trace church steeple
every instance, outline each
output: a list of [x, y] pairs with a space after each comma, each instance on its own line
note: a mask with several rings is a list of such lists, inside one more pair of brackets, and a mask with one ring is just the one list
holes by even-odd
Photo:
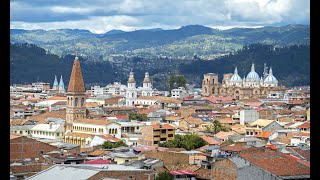
[[[65, 131], [66, 133], [70, 131], [72, 131], [73, 126], [73, 122], [75, 119], [79, 119], [87, 117], [86, 116], [86, 106], [85, 104], [86, 100], [85, 89], [83, 80], [82, 75], [80, 64], [78, 57], [76, 56], [74, 61], [69, 83], [67, 95], [67, 99], [66, 118]], [[62, 81], [62, 76], [61, 79]]]
[[62, 74], [60, 79], [59, 86], [59, 93], [64, 93], [65, 91], [64, 82], [63, 81]]
[[84, 82], [83, 79], [80, 64], [78, 57], [76, 56], [74, 61], [72, 70], [71, 74], [68, 88], [68, 92], [85, 92]]
[[53, 88], [51, 89], [55, 90], [58, 90], [58, 85], [57, 76], [55, 75], [54, 83], [53, 84]]

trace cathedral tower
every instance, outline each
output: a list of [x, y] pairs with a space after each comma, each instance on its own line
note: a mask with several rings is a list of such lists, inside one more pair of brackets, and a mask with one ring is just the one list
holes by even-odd
[[54, 83], [53, 84], [53, 88], [51, 89], [55, 90], [58, 90], [59, 87], [57, 79], [57, 76], [55, 75]]
[[63, 79], [61, 74], [61, 76], [59, 84], [59, 93], [65, 93], [65, 89]]
[[67, 99], [66, 118], [65, 131], [66, 133], [72, 130], [73, 121], [76, 119], [85, 118], [86, 116], [86, 108], [85, 104], [86, 100], [85, 90], [84, 83], [81, 70], [80, 63], [77, 56], [76, 56], [74, 61], [67, 92]]
[[145, 74], [145, 79], [144, 77], [143, 83], [142, 96], [152, 96], [153, 94], [152, 86], [151, 81], [149, 77], [149, 73], [147, 71]]
[[126, 92], [126, 106], [134, 106], [134, 103], [137, 97], [136, 81], [135, 81], [134, 77], [134, 73], [131, 71], [129, 76], [127, 89]]

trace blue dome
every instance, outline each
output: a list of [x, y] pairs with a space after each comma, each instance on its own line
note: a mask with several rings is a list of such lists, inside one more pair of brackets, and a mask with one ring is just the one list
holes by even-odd
[[278, 83], [277, 79], [273, 76], [272, 69], [273, 68], [270, 68], [269, 73], [269, 74], [264, 81], [265, 84], [277, 84]]
[[241, 83], [242, 82], [242, 78], [238, 75], [237, 67], [236, 67], [233, 75], [230, 80], [231, 83]]
[[246, 78], [246, 81], [260, 81], [260, 79], [259, 75], [255, 72], [255, 68], [253, 63], [252, 65], [250, 74], [249, 72]]

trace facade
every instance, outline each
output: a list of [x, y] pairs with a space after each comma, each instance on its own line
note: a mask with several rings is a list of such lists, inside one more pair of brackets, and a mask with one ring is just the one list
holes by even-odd
[[258, 75], [255, 71], [255, 67], [252, 63], [251, 70], [247, 76], [242, 79], [238, 73], [237, 66], [235, 69], [233, 75], [232, 73], [224, 74], [223, 77], [222, 84], [218, 80], [218, 74], [210, 73], [204, 74], [204, 78], [202, 84], [202, 96], [215, 96], [213, 97], [222, 96], [231, 96], [237, 99], [245, 99], [252, 98], [265, 97], [274, 91], [278, 90], [278, 81], [273, 75], [272, 69], [270, 68], [268, 76], [264, 79]]
[[263, 132], [269, 131], [282, 130], [284, 129], [281, 125], [274, 120], [269, 120], [259, 119], [247, 125], [246, 130], [246, 136], [254, 136], [259, 134]]
[[253, 122], [259, 119], [259, 113], [255, 110], [241, 110], [240, 113], [240, 124], [242, 125]]
[[171, 97], [176, 98], [183, 98], [187, 96], [188, 96], [188, 94], [185, 88], [184, 87], [180, 87], [176, 89], [172, 89], [171, 92]]
[[142, 135], [143, 137], [139, 139], [139, 144], [153, 146], [153, 145], [157, 145], [160, 142], [174, 141], [175, 132], [175, 128], [172, 126], [168, 124], [153, 124], [149, 126], [145, 126], [142, 130]]

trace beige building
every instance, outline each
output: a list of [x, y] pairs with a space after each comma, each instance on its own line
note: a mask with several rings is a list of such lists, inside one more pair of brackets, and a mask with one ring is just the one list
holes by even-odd
[[223, 79], [221, 84], [218, 80], [218, 74], [210, 73], [204, 74], [204, 78], [202, 82], [202, 96], [211, 96], [215, 97], [220, 96], [231, 96], [237, 99], [246, 99], [251, 98], [266, 97], [270, 93], [284, 89], [278, 86], [278, 81], [273, 75], [272, 69], [270, 67], [269, 73], [266, 78], [260, 77], [255, 71], [255, 67], [253, 63], [250, 71], [246, 77], [241, 78], [238, 73], [237, 66], [235, 69], [234, 74], [230, 73], [226, 74], [223, 74]]
[[144, 127], [142, 130], [142, 138], [139, 139], [139, 144], [151, 146], [156, 145], [160, 142], [174, 141], [175, 132], [175, 128], [172, 126], [168, 124], [152, 124], [152, 125]]

